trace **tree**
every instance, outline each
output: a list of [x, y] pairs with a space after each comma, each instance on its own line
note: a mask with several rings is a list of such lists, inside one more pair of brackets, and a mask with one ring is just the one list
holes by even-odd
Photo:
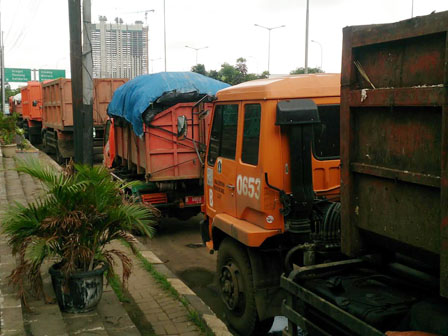
[[11, 89], [10, 85], [8, 83], [5, 87], [5, 98], [6, 96], [5, 102], [7, 102], [8, 101], [10, 96], [13, 96], [19, 93], [20, 93], [20, 88], [15, 89]]
[[219, 80], [219, 75], [218, 71], [214, 70], [211, 70], [208, 72], [208, 76], [214, 79]]
[[191, 69], [192, 72], [195, 72], [203, 75], [208, 76], [207, 72], [204, 65], [202, 64], [196, 64], [198, 65], [194, 65]]
[[[291, 75], [296, 74], [304, 74], [305, 72], [305, 68], [303, 67], [298, 67], [298, 68], [290, 72]], [[324, 72], [321, 68], [317, 67], [315, 68], [308, 68], [308, 73], [324, 73]]]
[[247, 60], [244, 58], [241, 57], [237, 59], [237, 63], [235, 67], [243, 76], [246, 76], [248, 72], [248, 71], [246, 63]]
[[270, 74], [266, 71], [259, 75], [251, 73], [248, 73], [248, 70], [245, 58], [241, 57], [236, 60], [236, 65], [234, 66], [226, 62], [221, 65], [221, 69], [218, 71], [214, 70], [206, 71], [204, 64], [198, 64], [192, 67], [191, 71], [225, 82], [229, 84], [234, 85], [244, 82], [257, 79], [263, 78], [267, 78]]
[[221, 69], [219, 70], [218, 75], [220, 80], [229, 84], [234, 85], [241, 83], [241, 76], [237, 76], [241, 74], [237, 68], [225, 62], [221, 65]]

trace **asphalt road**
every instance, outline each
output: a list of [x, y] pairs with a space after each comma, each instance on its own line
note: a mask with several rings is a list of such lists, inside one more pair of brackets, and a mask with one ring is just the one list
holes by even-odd
[[[170, 270], [174, 273], [207, 304], [221, 320], [225, 321], [224, 311], [224, 307], [218, 293], [216, 273], [216, 263], [217, 253], [211, 255], [207, 248], [203, 246], [199, 230], [199, 223], [202, 218], [202, 214], [185, 221], [181, 221], [174, 218], [167, 218], [162, 220], [158, 228], [155, 236], [151, 239], [140, 237], [141, 241], [149, 246], [154, 253], [163, 261]], [[283, 317], [277, 317], [270, 335], [281, 335], [281, 331], [286, 325], [286, 319]], [[234, 335], [238, 335], [234, 330], [230, 330]]]
[[162, 220], [153, 239], [140, 238], [166, 265], [175, 274], [203, 300], [215, 313], [220, 319], [224, 319], [223, 312], [223, 305], [219, 297], [216, 281], [216, 260], [217, 254], [211, 255], [206, 247], [203, 246], [199, 230], [199, 223], [201, 219], [201, 214], [187, 221], [183, 221], [173, 218], [166, 218]]

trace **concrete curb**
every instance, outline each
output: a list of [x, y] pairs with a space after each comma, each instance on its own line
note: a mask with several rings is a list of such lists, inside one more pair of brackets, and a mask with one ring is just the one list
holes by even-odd
[[155, 254], [141, 243], [137, 241], [136, 245], [143, 257], [150, 263], [151, 263], [156, 271], [165, 276], [172, 286], [188, 303], [191, 309], [193, 309], [203, 321], [210, 332], [217, 336], [232, 336], [226, 325], [214, 313], [195, 293], [172, 272], [165, 265]]

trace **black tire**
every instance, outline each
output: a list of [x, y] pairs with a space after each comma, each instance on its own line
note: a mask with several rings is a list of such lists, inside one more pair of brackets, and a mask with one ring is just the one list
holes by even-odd
[[267, 335], [269, 331], [272, 327], [274, 321], [274, 317], [272, 317], [261, 321], [257, 321], [256, 327], [254, 332], [253, 335]]
[[56, 146], [56, 152], [55, 154], [56, 158], [56, 162], [61, 165], [65, 163], [65, 161], [59, 150], [58, 146]]
[[46, 132], [42, 132], [41, 134], [42, 140], [42, 147], [44, 152], [48, 153], [49, 151], [48, 145], [47, 142], [47, 134]]
[[196, 216], [200, 211], [200, 208], [185, 208], [183, 209], [179, 209], [175, 210], [174, 215], [177, 219], [184, 221], [188, 220], [192, 217]]
[[252, 272], [249, 258], [245, 247], [231, 238], [225, 238], [221, 244], [218, 253], [217, 263], [218, 289], [222, 300], [224, 304], [224, 308], [228, 322], [238, 333], [245, 336], [252, 335], [261, 335], [257, 333], [259, 323], [254, 294]]
[[38, 135], [40, 134], [33, 134], [31, 135], [30, 133], [29, 137], [30, 137], [29, 141], [30, 139], [31, 144], [36, 145], [40, 144], [42, 141], [40, 136]]
[[24, 137], [29, 140], [30, 140], [29, 129], [27, 120], [23, 120], [22, 124], [22, 128], [24, 131]]

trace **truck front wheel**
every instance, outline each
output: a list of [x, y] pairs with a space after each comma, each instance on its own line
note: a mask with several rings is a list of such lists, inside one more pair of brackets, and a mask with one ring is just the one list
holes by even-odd
[[254, 293], [252, 272], [249, 257], [244, 246], [230, 238], [225, 238], [222, 242], [219, 249], [217, 261], [218, 286], [221, 297], [225, 307], [226, 315], [229, 324], [242, 335], [261, 335], [268, 332], [272, 324], [273, 319], [259, 322]]

